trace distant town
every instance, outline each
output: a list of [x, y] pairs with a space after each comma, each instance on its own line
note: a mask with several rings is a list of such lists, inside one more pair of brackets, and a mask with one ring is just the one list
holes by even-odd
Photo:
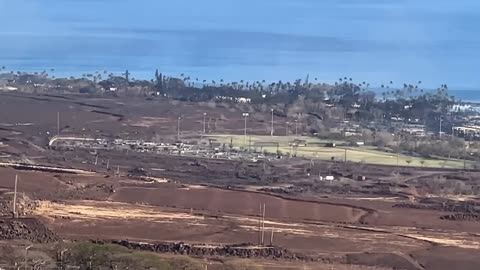
[[106, 71], [99, 71], [89, 74], [83, 74], [81, 78], [55, 78], [55, 70], [36, 72], [32, 74], [21, 72], [6, 72], [5, 66], [0, 77], [0, 90], [6, 92], [17, 92], [59, 95], [67, 94], [100, 97], [141, 97], [152, 100], [158, 98], [190, 102], [218, 104], [243, 104], [257, 110], [264, 111], [267, 115], [271, 109], [272, 117], [287, 119], [283, 125], [301, 123], [302, 134], [331, 140], [342, 139], [354, 144], [359, 142], [381, 148], [390, 148], [398, 152], [425, 157], [438, 156], [442, 157], [478, 160], [480, 156], [476, 141], [480, 140], [480, 105], [463, 102], [450, 95], [447, 84], [443, 84], [434, 91], [424, 90], [421, 80], [413, 84], [390, 82], [375, 88], [365, 81], [359, 82], [347, 77], [340, 78], [332, 85], [319, 82], [317, 78], [306, 77], [292, 82], [241, 81], [236, 82], [214, 81], [192, 78], [184, 74], [174, 77], [165, 76], [159, 71], [152, 72], [153, 80], [135, 80], [127, 69], [120, 77]]

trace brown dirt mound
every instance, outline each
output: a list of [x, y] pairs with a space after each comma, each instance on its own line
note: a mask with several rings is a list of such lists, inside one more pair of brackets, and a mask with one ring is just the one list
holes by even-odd
[[0, 240], [12, 240], [17, 239], [28, 240], [35, 243], [48, 243], [56, 241], [57, 239], [56, 235], [52, 232], [38, 220], [33, 218], [23, 218], [19, 219], [7, 218], [0, 218]]

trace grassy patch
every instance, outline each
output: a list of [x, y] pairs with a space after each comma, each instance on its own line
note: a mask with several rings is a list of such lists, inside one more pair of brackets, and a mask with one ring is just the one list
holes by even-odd
[[163, 257], [158, 254], [151, 252], [134, 251], [120, 246], [107, 244], [102, 245], [85, 242], [81, 243], [74, 243], [70, 245], [68, 254], [65, 262], [67, 265], [80, 266], [81, 269], [152, 269], [173, 270], [177, 269], [190, 270], [204, 269], [203, 264], [196, 260], [191, 258], [182, 256], [168, 257]]
[[[338, 145], [345, 143], [341, 141], [322, 140], [314, 137], [276, 136], [267, 136], [255, 135], [247, 136], [246, 145], [244, 135], [212, 135], [208, 137], [215, 139], [219, 143], [230, 145], [230, 143], [237, 149], [250, 147], [253, 150], [260, 152], [276, 153], [277, 149], [284, 154], [289, 153], [293, 154], [294, 150], [288, 143], [296, 139], [304, 140], [308, 143], [306, 147], [298, 147], [296, 151], [298, 157], [316, 158], [326, 160], [345, 160], [345, 155], [348, 161], [357, 162], [361, 162], [369, 164], [412, 166], [423, 167], [446, 168], [463, 168], [464, 164], [463, 160], [449, 159], [439, 159], [415, 157], [401, 154], [391, 153], [384, 151], [377, 150], [368, 146], [352, 147], [348, 146], [326, 147], [324, 143], [335, 143]], [[275, 146], [255, 147], [256, 143], [278, 143], [278, 148]], [[466, 164], [469, 169], [473, 165], [468, 160]]]

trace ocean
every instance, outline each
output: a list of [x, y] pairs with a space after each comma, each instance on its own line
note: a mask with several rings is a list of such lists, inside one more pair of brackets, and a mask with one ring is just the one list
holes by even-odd
[[477, 33], [480, 22], [480, 2], [473, 0], [451, 1], [417, 0], [264, 0], [208, 0], [204, 1], [188, 0], [164, 1], [148, 0], [0, 0], [0, 67], [5, 66], [5, 71], [38, 71], [47, 70], [54, 76], [79, 76], [97, 71], [120, 74], [128, 69], [134, 78], [151, 79], [156, 69], [170, 76], [185, 75], [198, 80], [251, 81], [291, 81], [309, 76], [311, 81], [332, 83], [341, 77], [353, 78], [357, 82], [366, 81], [375, 87], [393, 80], [396, 86], [421, 81], [424, 88], [433, 89], [444, 83], [448, 84], [452, 94], [465, 101], [479, 101], [477, 71], [480, 54], [480, 37]]

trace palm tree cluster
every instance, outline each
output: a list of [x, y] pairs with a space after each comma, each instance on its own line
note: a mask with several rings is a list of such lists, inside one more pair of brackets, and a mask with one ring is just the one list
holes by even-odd
[[[298, 79], [292, 82], [258, 80], [252, 81], [242, 80], [229, 82], [222, 78], [218, 80], [210, 80], [191, 77], [182, 72], [178, 77], [165, 76], [157, 69], [154, 74], [154, 78], [148, 81], [134, 79], [128, 69], [118, 77], [106, 70], [82, 74], [82, 79], [91, 81], [95, 85], [114, 85], [121, 80], [125, 81], [124, 87], [139, 87], [146, 90], [145, 95], [149, 91], [153, 94], [160, 93], [164, 96], [175, 99], [193, 101], [207, 101], [214, 100], [218, 97], [247, 98], [253, 103], [272, 104], [292, 104], [300, 99], [308, 100], [310, 103], [325, 104], [336, 107], [343, 108], [346, 113], [354, 108], [357, 113], [357, 117], [367, 120], [372, 120], [375, 115], [383, 115], [384, 118], [397, 117], [408, 119], [417, 119], [436, 118], [436, 112], [445, 113], [456, 100], [448, 94], [448, 86], [444, 83], [434, 92], [423, 90], [422, 81], [418, 81], [414, 83], [404, 83], [397, 87], [392, 80], [380, 86], [381, 98], [376, 98], [375, 89], [367, 81], [356, 82], [352, 77], [341, 77], [332, 84], [319, 83], [317, 77], [310, 81], [310, 74], [304, 79]], [[46, 78], [55, 78], [44, 70], [34, 75]], [[50, 74], [54, 73], [55, 69], [49, 69]], [[16, 72], [18, 77], [24, 73]], [[69, 79], [74, 80], [74, 76]], [[5, 70], [4, 66], [0, 69]]]

